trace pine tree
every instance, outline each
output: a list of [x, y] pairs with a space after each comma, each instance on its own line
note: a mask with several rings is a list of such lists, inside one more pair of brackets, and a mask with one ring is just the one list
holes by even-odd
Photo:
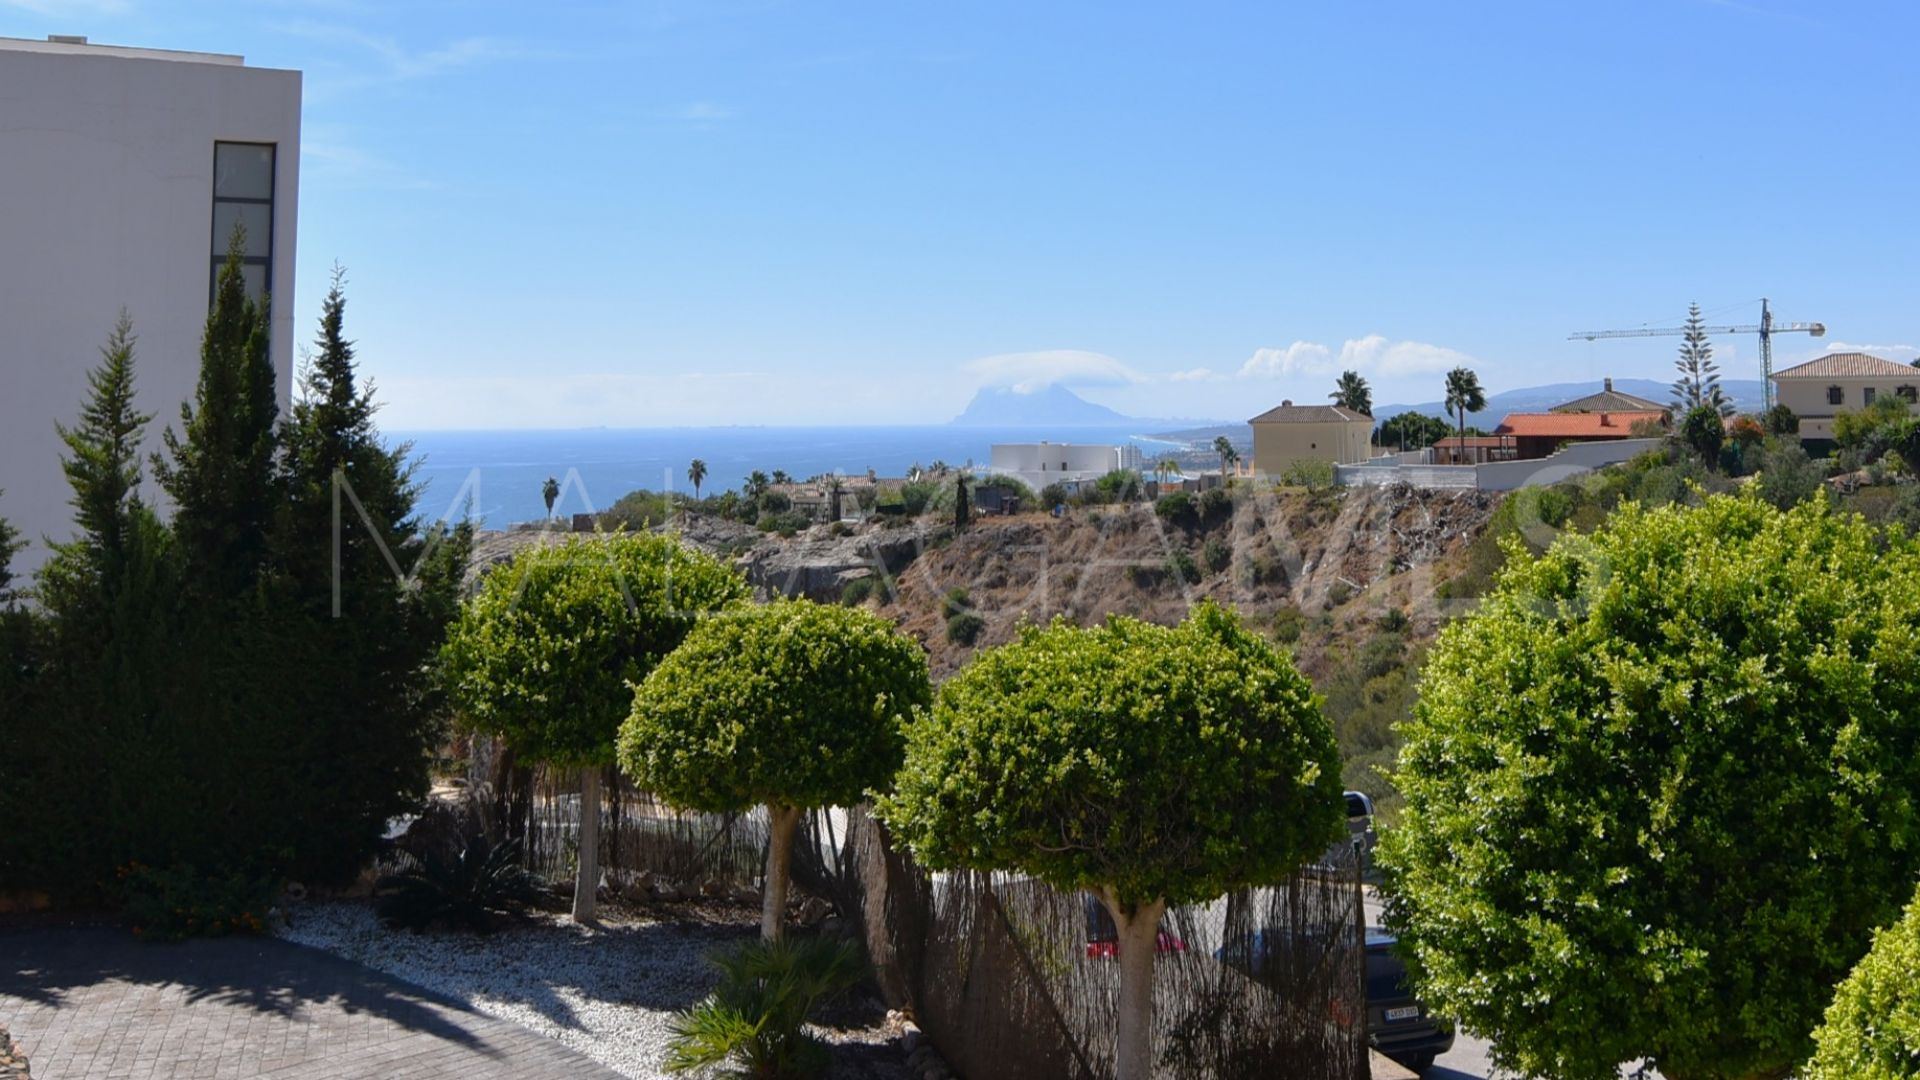
[[[12, 577], [11, 562], [12, 558], [23, 546], [16, 529], [4, 517], [0, 517], [0, 604], [10, 602], [13, 596], [11, 588]], [[4, 496], [4, 491], [0, 489], [0, 496]]]
[[1675, 365], [1680, 376], [1673, 385], [1675, 411], [1684, 414], [1701, 405], [1712, 406], [1724, 419], [1735, 411], [1718, 384], [1719, 377], [1716, 364], [1712, 360], [1712, 348], [1704, 324], [1704, 318], [1696, 302], [1690, 305], [1683, 340]]
[[265, 535], [274, 502], [273, 479], [277, 402], [275, 376], [269, 353], [268, 309], [265, 298], [257, 306], [247, 295], [240, 267], [245, 234], [236, 226], [205, 325], [200, 374], [194, 402], [182, 404], [180, 433], [170, 428], [163, 435], [166, 454], [153, 457], [156, 477], [176, 505], [173, 524], [190, 579], [208, 597], [237, 598], [256, 581], [264, 554]]
[[61, 465], [73, 492], [71, 499], [78, 536], [70, 541], [52, 544], [54, 555], [42, 573], [43, 591], [51, 608], [65, 611], [83, 602], [83, 594], [114, 597], [126, 572], [127, 548], [136, 516], [145, 511], [140, 495], [140, 442], [151, 416], [135, 409], [134, 342], [131, 319], [123, 309], [101, 353], [102, 363], [88, 374], [89, 397], [74, 428], [55, 424], [67, 451]]
[[470, 539], [467, 529], [425, 528], [413, 512], [418, 495], [407, 445], [388, 448], [377, 433], [373, 389], [359, 380], [353, 345], [344, 335], [344, 276], [338, 269], [323, 304], [315, 350], [303, 372], [300, 395], [280, 433], [281, 463], [275, 481], [282, 498], [269, 533], [267, 572], [259, 615], [264, 656], [299, 658], [273, 675], [271, 691], [313, 780], [283, 802], [286, 817], [302, 825], [294, 872], [309, 881], [349, 874], [376, 843], [388, 818], [407, 809], [425, 794], [427, 763], [440, 712], [427, 674], [455, 608]]

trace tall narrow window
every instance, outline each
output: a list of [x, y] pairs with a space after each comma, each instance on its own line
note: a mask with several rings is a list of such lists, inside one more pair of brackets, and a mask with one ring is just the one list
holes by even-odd
[[215, 148], [211, 244], [210, 303], [236, 227], [244, 231], [241, 272], [249, 294], [257, 303], [271, 288], [276, 145], [217, 141]]
[[1827, 393], [1827, 400], [1830, 405], [1839, 405], [1843, 403], [1843, 391], [1841, 387], [1837, 386], [1829, 386]]
[[1863, 396], [1863, 405], [1872, 405], [1876, 398], [1877, 393], [1875, 388], [1869, 387], [1864, 389]]

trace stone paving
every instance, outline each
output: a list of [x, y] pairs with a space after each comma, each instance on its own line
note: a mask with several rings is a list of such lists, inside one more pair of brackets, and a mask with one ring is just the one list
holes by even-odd
[[0, 1019], [31, 1058], [33, 1075], [41, 1080], [147, 1080], [151, 1078], [336, 1078], [578, 1080], [611, 1080], [619, 1075], [547, 1038], [334, 956], [271, 938], [228, 938], [173, 944], [143, 944], [120, 927], [0, 923]]

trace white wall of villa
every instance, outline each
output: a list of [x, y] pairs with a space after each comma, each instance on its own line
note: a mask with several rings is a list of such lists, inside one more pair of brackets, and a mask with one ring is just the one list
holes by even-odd
[[[87, 392], [86, 377], [123, 307], [135, 331], [138, 408], [155, 416], [144, 445], [150, 451], [194, 390], [215, 251], [223, 251], [234, 219], [249, 223], [248, 281], [273, 293], [271, 352], [284, 409], [292, 375], [292, 314], [301, 106], [300, 72], [247, 67], [237, 56], [0, 38], [0, 334], [0, 510], [31, 545], [15, 559], [15, 572], [29, 572], [47, 557], [43, 538], [67, 539], [72, 527], [54, 422], [73, 423]], [[216, 156], [222, 198], [216, 203]]]
[[1037, 492], [1051, 483], [1075, 484], [1095, 480], [1117, 469], [1141, 470], [1144, 459], [1139, 447], [1129, 443], [1117, 445], [1056, 443], [1044, 441], [1035, 443], [998, 443], [991, 446], [988, 473], [1015, 477]]

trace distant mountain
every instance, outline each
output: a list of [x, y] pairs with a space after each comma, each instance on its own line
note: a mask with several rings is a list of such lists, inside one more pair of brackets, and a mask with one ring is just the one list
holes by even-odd
[[978, 391], [962, 413], [951, 421], [952, 425], [982, 427], [1133, 427], [1144, 429], [1209, 423], [1205, 420], [1130, 417], [1107, 407], [1086, 401], [1064, 386], [1052, 385], [1038, 391], [1022, 393], [1009, 389], [984, 388]]
[[[1508, 413], [1548, 411], [1554, 406], [1600, 391], [1604, 385], [1600, 380], [1514, 389], [1489, 395], [1487, 409], [1468, 415], [1468, 423], [1490, 429], [1489, 420], [1496, 423]], [[1741, 412], [1758, 412], [1762, 406], [1762, 384], [1759, 380], [1723, 379], [1719, 385]], [[1671, 383], [1649, 379], [1614, 378], [1614, 390], [1665, 404], [1672, 399]], [[1376, 405], [1372, 415], [1381, 421], [1408, 411], [1452, 419], [1440, 400], [1410, 405]]]

